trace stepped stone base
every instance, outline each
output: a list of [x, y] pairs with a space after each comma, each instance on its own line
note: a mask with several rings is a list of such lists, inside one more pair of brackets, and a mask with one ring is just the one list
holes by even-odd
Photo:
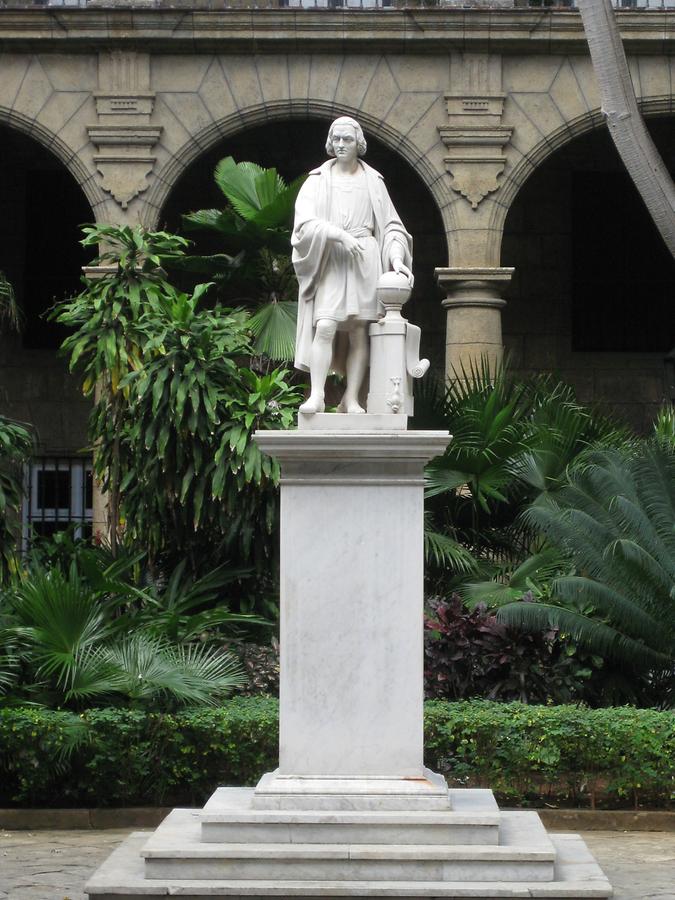
[[613, 891], [580, 837], [573, 835], [548, 835], [535, 812], [500, 812], [489, 790], [454, 790], [447, 792], [446, 809], [405, 809], [259, 809], [254, 789], [220, 788], [202, 810], [175, 809], [152, 835], [133, 833], [96, 872], [84, 890], [95, 900], [131, 900], [135, 898], [181, 897], [186, 900], [208, 897], [246, 898], [296, 897], [308, 900], [331, 897], [475, 898], [608, 898]]

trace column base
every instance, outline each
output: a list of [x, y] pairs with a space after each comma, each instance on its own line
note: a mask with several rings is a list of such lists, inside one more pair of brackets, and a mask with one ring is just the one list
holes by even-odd
[[424, 768], [422, 776], [403, 778], [381, 776], [359, 777], [297, 777], [280, 775], [278, 770], [264, 775], [255, 789], [252, 804], [254, 809], [283, 810], [360, 810], [391, 811], [450, 810], [449, 792], [444, 777]]

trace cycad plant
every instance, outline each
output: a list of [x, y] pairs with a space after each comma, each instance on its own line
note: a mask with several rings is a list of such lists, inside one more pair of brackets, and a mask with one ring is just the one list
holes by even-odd
[[[445, 453], [427, 466], [426, 477], [428, 559], [447, 591], [449, 571], [451, 586], [464, 593], [459, 583], [478, 574], [503, 581], [505, 574], [517, 569], [536, 550], [543, 549], [533, 530], [525, 525], [518, 515], [536, 496], [557, 489], [569, 465], [591, 446], [622, 443], [626, 435], [609, 420], [579, 405], [571, 387], [544, 375], [521, 380], [514, 377], [506, 365], [494, 369], [485, 359], [456, 373], [446, 386], [429, 383], [416, 398], [416, 423], [421, 427], [446, 428], [453, 437]], [[472, 555], [475, 564], [468, 567], [455, 551], [458, 544]], [[552, 561], [548, 552], [541, 560], [540, 580], [549, 572]], [[534, 575], [530, 565], [526, 577]]]
[[541, 496], [526, 513], [527, 522], [568, 558], [575, 571], [554, 580], [549, 602], [510, 602], [500, 608], [499, 616], [505, 622], [528, 628], [539, 628], [547, 624], [559, 627], [587, 649], [637, 670], [672, 674], [675, 663], [675, 453], [672, 446], [656, 442], [645, 442], [636, 446], [590, 452], [581, 464], [569, 471], [565, 485], [558, 492]]
[[215, 181], [229, 204], [223, 209], [206, 209], [184, 216], [187, 228], [206, 230], [215, 233], [226, 252], [203, 256], [190, 256], [181, 267], [206, 275], [223, 289], [228, 303], [243, 304], [253, 312], [249, 325], [255, 337], [254, 352], [274, 360], [287, 360], [293, 358], [297, 312], [297, 285], [290, 257], [290, 230], [296, 197], [305, 177], [301, 177], [288, 185], [274, 168], [265, 169], [251, 162], [236, 163], [231, 156], [219, 161], [214, 174]]

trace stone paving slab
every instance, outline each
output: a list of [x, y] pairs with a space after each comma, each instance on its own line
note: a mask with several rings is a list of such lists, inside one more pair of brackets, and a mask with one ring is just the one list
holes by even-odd
[[[86, 900], [83, 890], [84, 883], [116, 846], [126, 838], [132, 829], [115, 830], [12, 832], [0, 831], [0, 900]], [[595, 832], [584, 832], [583, 838], [614, 886], [614, 900], [675, 900], [675, 834], [658, 832]]]

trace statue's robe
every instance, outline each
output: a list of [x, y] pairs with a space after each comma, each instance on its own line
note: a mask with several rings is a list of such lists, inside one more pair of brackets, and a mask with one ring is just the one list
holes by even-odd
[[[360, 178], [355, 182], [354, 191], [342, 192], [339, 187], [347, 181], [333, 177], [336, 160], [330, 160], [310, 172], [297, 197], [292, 242], [292, 258], [299, 285], [299, 296], [295, 367], [309, 372], [310, 355], [317, 318], [328, 318], [338, 322], [338, 338], [335, 342], [332, 370], [343, 373], [347, 344], [346, 328], [350, 319], [373, 321], [379, 317], [376, 298], [377, 281], [382, 272], [390, 269], [392, 243], [400, 244], [404, 265], [412, 266], [412, 238], [405, 229], [392, 203], [381, 174], [359, 159], [365, 177], [366, 197], [359, 186]], [[363, 254], [352, 257], [336, 239], [341, 230], [347, 230], [364, 245]]]

